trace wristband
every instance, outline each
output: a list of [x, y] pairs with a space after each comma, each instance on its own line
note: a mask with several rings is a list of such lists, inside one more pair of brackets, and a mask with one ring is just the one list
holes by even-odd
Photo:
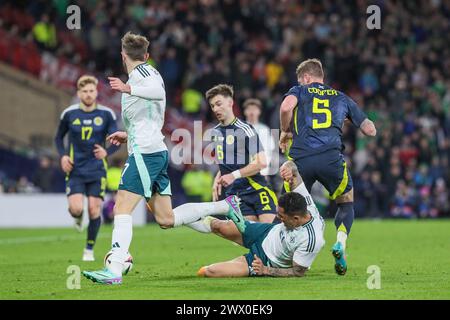
[[232, 172], [231, 173], [235, 179], [241, 178], [242, 177], [240, 171], [241, 170], [236, 170]]

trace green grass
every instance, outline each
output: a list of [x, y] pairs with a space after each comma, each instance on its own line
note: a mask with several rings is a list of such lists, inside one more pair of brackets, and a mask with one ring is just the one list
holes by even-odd
[[[450, 220], [416, 221], [374, 221], [356, 220], [348, 244], [349, 271], [345, 277], [335, 275], [330, 250], [335, 238], [333, 221], [327, 221], [326, 238], [327, 243], [305, 278], [268, 278], [208, 279], [196, 277], [196, 272], [200, 266], [233, 258], [246, 252], [246, 250], [216, 236], [200, 234], [186, 228], [164, 231], [153, 225], [135, 229], [131, 251], [135, 262], [133, 271], [126, 277], [122, 286], [105, 286], [94, 284], [82, 277], [80, 290], [69, 290], [66, 286], [68, 265], [79, 265], [81, 270], [101, 268], [103, 255], [110, 249], [111, 226], [102, 228], [96, 249], [97, 263], [84, 263], [80, 261], [85, 234], [77, 234], [73, 229], [0, 229], [0, 299], [450, 299]], [[369, 290], [366, 285], [369, 275], [366, 268], [371, 265], [378, 265], [381, 270], [381, 290]]]

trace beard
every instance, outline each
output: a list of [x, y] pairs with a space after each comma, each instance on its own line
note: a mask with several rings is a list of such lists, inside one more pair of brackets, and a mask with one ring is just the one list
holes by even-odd
[[86, 100], [82, 100], [82, 102], [85, 106], [89, 108], [93, 106], [95, 102], [95, 99], [84, 99]]

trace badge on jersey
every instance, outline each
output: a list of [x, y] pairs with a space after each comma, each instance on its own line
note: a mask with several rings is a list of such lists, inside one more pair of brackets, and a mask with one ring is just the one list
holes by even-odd
[[94, 118], [94, 124], [97, 126], [101, 126], [103, 124], [103, 120], [102, 117], [97, 116], [97, 117]]
[[228, 135], [226, 138], [226, 143], [230, 145], [234, 143], [235, 137], [232, 135]]

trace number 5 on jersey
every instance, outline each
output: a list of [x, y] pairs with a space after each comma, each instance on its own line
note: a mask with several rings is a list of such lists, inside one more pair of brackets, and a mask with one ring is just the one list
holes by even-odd
[[320, 123], [318, 119], [313, 119], [312, 122], [312, 128], [315, 129], [323, 129], [328, 128], [331, 126], [332, 120], [332, 114], [330, 110], [329, 109], [329, 100], [327, 99], [319, 99], [315, 97], [313, 99], [313, 106], [312, 110], [313, 114], [324, 114], [325, 116], [325, 122], [321, 122]]

